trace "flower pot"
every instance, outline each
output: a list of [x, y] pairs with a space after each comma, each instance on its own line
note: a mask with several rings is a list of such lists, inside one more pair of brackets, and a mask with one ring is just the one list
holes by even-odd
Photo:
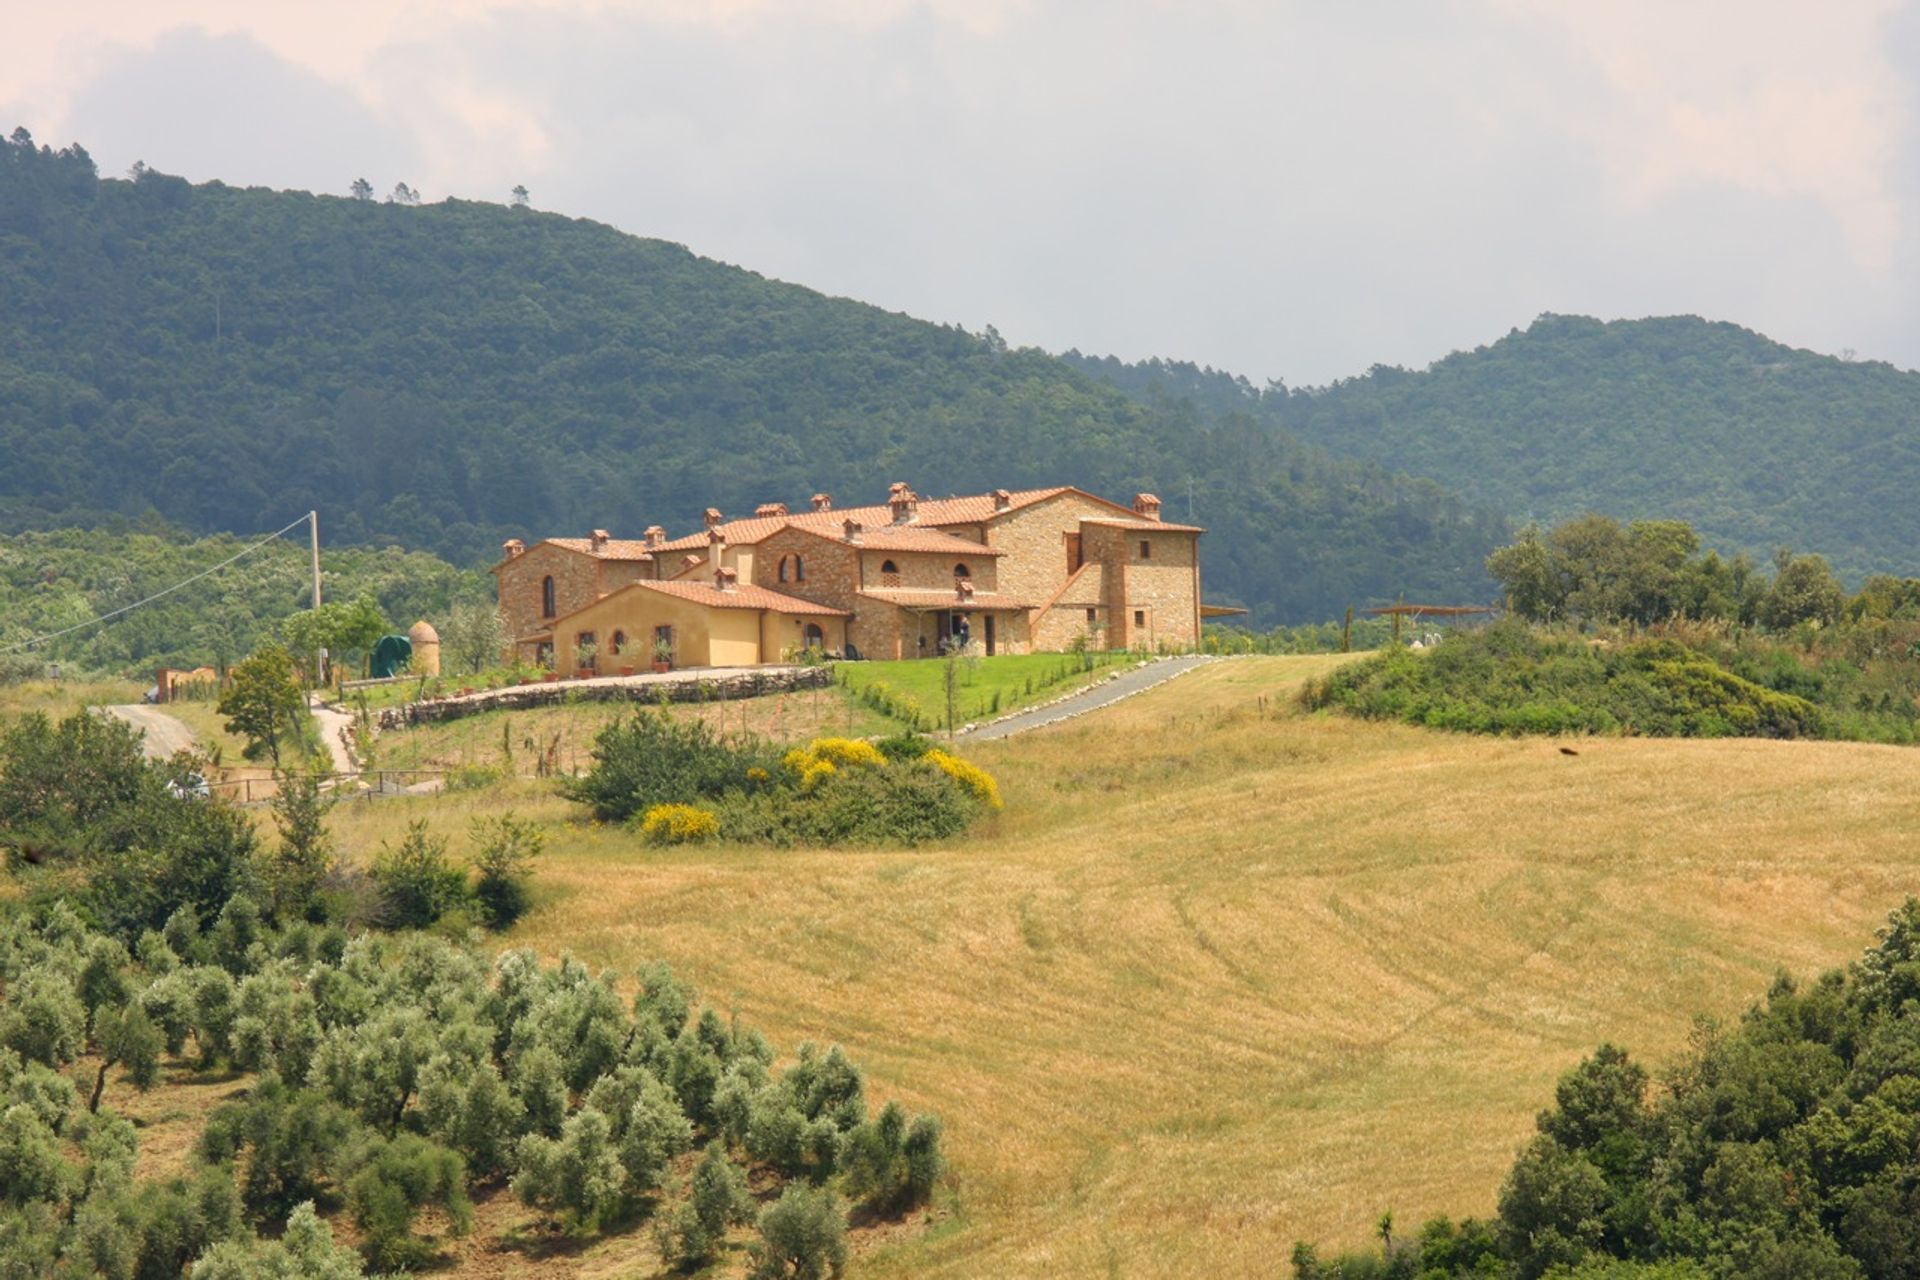
[[543, 677], [543, 682], [550, 683], [558, 682], [561, 678], [559, 672], [546, 672]]
[[657, 673], [666, 673], [670, 671], [672, 663], [664, 661], [656, 661], [653, 665], [653, 670]]
[[618, 669], [622, 677], [632, 677], [635, 673], [635, 669], [631, 666], [623, 666]]
[[474, 689], [470, 687], [462, 687], [460, 690], [460, 696], [465, 697], [470, 696], [474, 693]]
[[584, 680], [596, 678], [597, 673], [594, 669], [582, 668], [576, 671], [576, 679]]

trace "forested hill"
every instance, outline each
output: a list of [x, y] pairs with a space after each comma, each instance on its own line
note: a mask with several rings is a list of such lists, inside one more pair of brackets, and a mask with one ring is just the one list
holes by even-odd
[[1346, 456], [1386, 461], [1513, 515], [1548, 522], [1594, 510], [1618, 518], [1660, 517], [1689, 520], [1711, 546], [1763, 556], [1782, 544], [1826, 554], [1851, 578], [1870, 572], [1920, 574], [1920, 388], [1920, 376], [1880, 363], [1854, 363], [1790, 348], [1734, 325], [1681, 317], [1612, 322], [1550, 314], [1488, 346], [1449, 356], [1422, 372], [1379, 366], [1364, 376], [1309, 391], [1254, 387], [1241, 379], [1184, 364], [1080, 361], [1082, 366], [1141, 396], [1152, 390], [1218, 411], [1229, 406]]
[[1225, 421], [1189, 405], [1135, 400], [1047, 355], [773, 281], [600, 225], [506, 206], [451, 201], [426, 207], [199, 184], [147, 170], [132, 180], [100, 180], [84, 151], [37, 148], [20, 132], [0, 150], [0, 532], [157, 514], [191, 531], [266, 531], [316, 507], [329, 541], [403, 543], [470, 564], [488, 562], [503, 537], [690, 527], [708, 504], [732, 513], [829, 490], [843, 501], [877, 501], [894, 479], [933, 493], [1070, 482], [1125, 498], [1144, 488], [1207, 526], [1208, 597], [1249, 603], [1262, 621], [1313, 619], [1393, 595], [1481, 598], [1488, 590], [1482, 565], [1504, 522], [1425, 483], [1309, 448], [1245, 414]]

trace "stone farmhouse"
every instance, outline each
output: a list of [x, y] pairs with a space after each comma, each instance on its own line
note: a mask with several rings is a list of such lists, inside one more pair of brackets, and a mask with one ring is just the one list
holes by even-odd
[[1065, 650], [1082, 634], [1101, 647], [1157, 650], [1192, 647], [1200, 638], [1199, 527], [1163, 521], [1159, 499], [1146, 493], [1125, 507], [1069, 486], [927, 500], [896, 483], [885, 504], [837, 510], [828, 495], [816, 494], [802, 512], [774, 502], [734, 521], [709, 508], [702, 532], [674, 539], [654, 525], [639, 540], [615, 539], [599, 529], [586, 538], [550, 538], [529, 547], [513, 539], [493, 571], [516, 657], [570, 673], [615, 674], [656, 666], [741, 666], [783, 661], [805, 647], [867, 658], [932, 657], [963, 643], [984, 654]]

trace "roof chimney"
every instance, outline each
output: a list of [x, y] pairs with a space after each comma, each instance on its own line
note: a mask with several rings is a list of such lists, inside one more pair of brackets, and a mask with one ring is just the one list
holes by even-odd
[[519, 557], [525, 550], [525, 545], [523, 541], [517, 538], [507, 540], [501, 545], [506, 559], [510, 560]]
[[830, 495], [825, 493], [815, 493], [811, 499], [812, 509], [817, 512], [825, 512], [832, 510], [832, 500]]
[[714, 578], [716, 589], [722, 592], [732, 592], [736, 590], [737, 582], [737, 571], [727, 568], [720, 568], [715, 571]]
[[703, 558], [697, 555], [689, 554], [683, 557], [682, 566], [683, 571], [703, 563]]
[[787, 504], [780, 502], [760, 504], [754, 511], [755, 517], [759, 518], [785, 516], [789, 514]]
[[656, 549], [663, 545], [665, 538], [665, 530], [660, 526], [654, 525], [648, 527], [644, 532], [645, 545], [650, 549]]
[[718, 509], [709, 507], [704, 511], [704, 522], [706, 527], [710, 529], [721, 523], [723, 518], [722, 514]]
[[905, 482], [897, 482], [890, 487], [889, 505], [893, 523], [897, 525], [913, 523], [917, 517], [917, 496]]
[[1160, 520], [1161, 502], [1158, 497], [1150, 493], [1141, 493], [1136, 496], [1134, 503], [1134, 511], [1142, 518], [1152, 520]]
[[992, 490], [993, 509], [997, 512], [1003, 512], [1009, 510], [1011, 506], [1011, 495], [1009, 491], [1003, 488]]
[[723, 529], [716, 525], [709, 527], [708, 536], [712, 557], [717, 558], [724, 550], [727, 544], [727, 539]]
[[590, 542], [592, 550], [598, 552], [603, 550], [610, 539], [609, 531], [602, 529], [595, 529], [591, 531]]
[[863, 526], [861, 522], [851, 517], [843, 521], [844, 539], [850, 543], [859, 543], [862, 539]]

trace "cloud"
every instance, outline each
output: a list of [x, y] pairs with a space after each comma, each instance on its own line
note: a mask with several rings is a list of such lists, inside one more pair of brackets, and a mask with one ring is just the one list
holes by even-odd
[[107, 173], [123, 170], [135, 160], [200, 180], [217, 178], [235, 185], [313, 188], [341, 193], [356, 176], [400, 181], [420, 163], [416, 140], [391, 126], [354, 93], [281, 59], [247, 35], [215, 35], [189, 28], [164, 34], [146, 51], [125, 53], [74, 96], [66, 118], [71, 136], [89, 147]]
[[[59, 88], [71, 105], [28, 119], [44, 141], [79, 140], [120, 168], [135, 158], [192, 176], [338, 190], [353, 176], [494, 200], [524, 181], [540, 207], [596, 218], [775, 275], [934, 319], [997, 325], [1011, 340], [1135, 356], [1166, 354], [1305, 383], [1358, 371], [1376, 360], [1419, 364], [1554, 309], [1622, 316], [1688, 310], [1746, 323], [1799, 343], [1920, 363], [1920, 315], [1907, 299], [1908, 229], [1920, 190], [1911, 136], [1920, 21], [1880, 0], [1814, 9], [1786, 0], [1568, 6], [1546, 0], [1422, 0], [1389, 8], [1272, 2], [847, 0], [804, 6], [767, 0], [500, 0], [263, 5], [188, 0], [164, 7], [201, 25], [177, 31], [141, 5], [98, 32], [123, 43], [76, 63]], [[82, 18], [34, 16], [49, 49], [72, 51], [87, 29]], [[0, 98], [19, 77], [20, 62], [0, 53]]]

